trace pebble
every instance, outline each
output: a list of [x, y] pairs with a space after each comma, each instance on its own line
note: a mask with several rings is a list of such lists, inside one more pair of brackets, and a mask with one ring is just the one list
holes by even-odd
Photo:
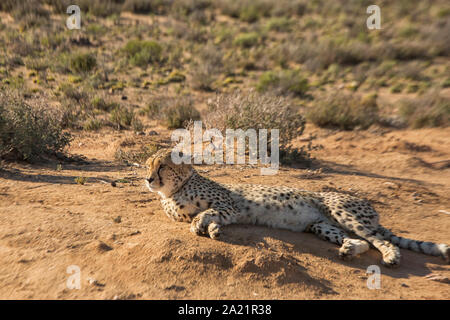
[[100, 251], [109, 251], [113, 249], [113, 248], [106, 244], [106, 243], [99, 241], [98, 246], [97, 246]]
[[106, 285], [103, 283], [101, 283], [97, 280], [93, 278], [87, 278], [87, 280], [90, 285], [94, 285], [99, 287], [103, 287]]

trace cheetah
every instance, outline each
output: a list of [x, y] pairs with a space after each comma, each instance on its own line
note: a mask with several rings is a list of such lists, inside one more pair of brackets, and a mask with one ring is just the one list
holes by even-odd
[[450, 252], [450, 245], [412, 240], [397, 236], [379, 224], [379, 216], [367, 201], [350, 195], [332, 192], [312, 192], [281, 186], [272, 186], [240, 184], [220, 184], [201, 175], [189, 164], [181, 164], [177, 165], [172, 162], [170, 149], [161, 149], [148, 159], [146, 163], [148, 171], [144, 182], [150, 191], [159, 194], [161, 204], [167, 216], [173, 220], [191, 223], [190, 231], [197, 235], [203, 235], [219, 240], [223, 226], [231, 224], [250, 224], [301, 232], [310, 232], [325, 240], [340, 246], [339, 255], [341, 259], [349, 259], [369, 250], [369, 243], [382, 253], [382, 264], [391, 268], [400, 264], [400, 256], [399, 247], [434, 256], [441, 256], [448, 264]]

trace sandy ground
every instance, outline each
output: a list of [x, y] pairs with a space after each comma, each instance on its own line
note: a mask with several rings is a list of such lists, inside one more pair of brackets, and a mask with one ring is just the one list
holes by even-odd
[[[3, 162], [0, 175], [0, 298], [9, 299], [291, 299], [450, 299], [450, 267], [439, 258], [402, 250], [402, 262], [400, 268], [388, 269], [380, 265], [380, 254], [373, 249], [352, 261], [341, 261], [338, 257], [338, 247], [312, 235], [252, 226], [227, 226], [223, 242], [195, 236], [189, 232], [189, 224], [171, 222], [163, 212], [156, 197], [144, 189], [142, 181], [143, 169], [130, 166], [117, 165], [113, 160], [116, 146], [126, 135], [133, 139], [133, 133], [81, 133], [72, 144], [71, 153], [86, 156], [87, 163], [63, 163], [58, 171], [57, 162], [37, 165]], [[336, 132], [308, 127], [303, 139], [310, 133], [318, 136], [314, 143], [323, 145], [323, 149], [312, 152], [317, 160], [311, 169], [282, 167], [277, 176], [261, 176], [256, 168], [232, 166], [203, 166], [197, 167], [204, 175], [221, 182], [257, 183], [271, 185], [280, 184], [314, 191], [337, 190], [368, 198], [380, 214], [382, 224], [400, 235], [421, 240], [450, 243], [450, 129], [434, 129], [395, 131], [377, 129], [361, 132]], [[379, 265], [381, 269], [381, 289], [368, 289], [366, 269], [371, 265]], [[68, 289], [66, 283], [70, 275], [66, 269], [72, 265], [79, 266], [81, 273], [81, 289]], [[84, 185], [76, 184], [74, 179], [79, 176], [89, 177]], [[120, 179], [115, 188], [109, 183]], [[160, 131], [159, 138], [168, 133]]]

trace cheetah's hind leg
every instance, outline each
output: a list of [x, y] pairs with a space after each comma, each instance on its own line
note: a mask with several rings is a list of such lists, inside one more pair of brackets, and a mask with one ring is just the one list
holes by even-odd
[[335, 226], [328, 222], [324, 221], [320, 221], [309, 226], [308, 231], [312, 232], [322, 239], [336, 244], [341, 245], [339, 252], [339, 257], [345, 260], [349, 260], [352, 258], [369, 250], [369, 245], [367, 241], [359, 239], [354, 239], [349, 237], [343, 230], [336, 226]]

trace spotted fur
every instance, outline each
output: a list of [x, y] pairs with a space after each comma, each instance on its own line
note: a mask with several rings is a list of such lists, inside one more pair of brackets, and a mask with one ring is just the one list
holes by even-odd
[[370, 244], [381, 252], [383, 265], [395, 266], [400, 263], [400, 254], [399, 247], [430, 255], [441, 256], [449, 263], [450, 248], [448, 245], [417, 241], [396, 236], [389, 230], [379, 225], [379, 215], [366, 200], [344, 194], [331, 192], [310, 192], [282, 186], [272, 186], [237, 184], [220, 184], [198, 174], [192, 166], [187, 164], [175, 165], [171, 159], [171, 151], [163, 148], [147, 160], [148, 172], [145, 182], [150, 191], [158, 193], [165, 212], [172, 220], [191, 222], [191, 231], [198, 235], [206, 235], [214, 239], [220, 238], [222, 226], [230, 224], [252, 224], [284, 229], [300, 232], [312, 232], [322, 239], [341, 246], [339, 252], [341, 258], [346, 259], [368, 251]]

